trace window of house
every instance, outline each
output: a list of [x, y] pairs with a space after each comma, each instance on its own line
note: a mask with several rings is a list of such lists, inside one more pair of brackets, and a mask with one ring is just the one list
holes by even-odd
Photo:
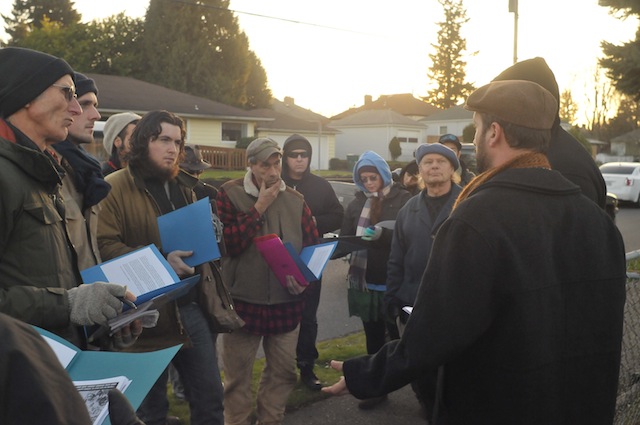
[[230, 123], [222, 122], [222, 141], [239, 141], [242, 136], [242, 124], [238, 123]]
[[402, 143], [418, 143], [418, 138], [416, 137], [397, 137], [398, 141]]
[[439, 129], [439, 134], [441, 135], [448, 134], [448, 127], [446, 126], [440, 126]]

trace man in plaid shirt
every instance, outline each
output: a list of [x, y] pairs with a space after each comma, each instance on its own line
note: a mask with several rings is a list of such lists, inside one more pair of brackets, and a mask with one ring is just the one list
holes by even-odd
[[253, 364], [261, 340], [265, 351], [266, 362], [257, 396], [257, 418], [259, 424], [280, 424], [283, 420], [287, 399], [297, 380], [295, 357], [299, 328], [304, 300], [302, 294], [305, 288], [291, 276], [287, 276], [287, 286], [283, 286], [271, 271], [253, 242], [254, 238], [275, 233], [285, 242], [289, 242], [299, 251], [305, 246], [317, 243], [318, 235], [310, 210], [299, 193], [287, 187], [280, 177], [282, 154], [276, 142], [267, 138], [258, 138], [247, 147], [249, 169], [244, 177], [224, 183], [218, 194], [217, 205], [220, 218], [224, 225], [224, 237], [228, 255], [222, 258], [222, 271], [231, 293], [238, 313], [247, 324], [241, 329], [223, 336], [223, 357], [225, 372], [225, 424], [230, 425], [249, 425], [252, 407], [251, 382]]

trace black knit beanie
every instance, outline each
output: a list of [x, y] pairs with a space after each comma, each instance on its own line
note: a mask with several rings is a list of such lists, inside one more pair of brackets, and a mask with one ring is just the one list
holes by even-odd
[[304, 137], [298, 134], [293, 134], [286, 139], [283, 146], [283, 151], [285, 155], [290, 152], [294, 150], [304, 150], [311, 154], [312, 152], [312, 148], [310, 142]]
[[98, 90], [94, 80], [81, 73], [76, 72], [74, 73], [75, 79], [75, 84], [77, 97], [79, 98], [85, 94], [91, 92], [98, 95]]
[[29, 49], [13, 47], [0, 48], [0, 117], [7, 118], [38, 96], [67, 73], [74, 79], [74, 72], [67, 62], [52, 55]]
[[555, 97], [559, 105], [559, 90], [557, 82], [553, 73], [544, 59], [539, 56], [534, 58], [518, 62], [501, 72], [493, 81], [514, 80], [524, 80], [534, 82], [540, 85], [551, 93]]

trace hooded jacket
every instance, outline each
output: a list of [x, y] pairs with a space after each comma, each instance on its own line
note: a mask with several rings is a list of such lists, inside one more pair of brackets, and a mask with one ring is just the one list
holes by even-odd
[[[282, 178], [288, 186], [302, 194], [315, 219], [318, 232], [320, 236], [339, 229], [343, 219], [344, 210], [330, 184], [323, 178], [315, 175], [310, 172], [310, 167], [312, 155], [312, 148], [310, 142], [302, 136], [295, 134], [287, 138], [283, 146], [284, 156], [282, 164]], [[309, 164], [304, 172], [303, 177], [299, 180], [293, 179], [289, 174], [289, 169], [286, 156], [291, 150], [299, 149], [301, 144], [309, 154]]]
[[[367, 198], [365, 194], [367, 190], [360, 179], [359, 170], [365, 166], [375, 166], [383, 180], [383, 187], [391, 186], [389, 194], [382, 199], [382, 207], [379, 221], [391, 221], [395, 220], [399, 211], [412, 196], [398, 184], [393, 182], [391, 172], [385, 160], [373, 151], [364, 152], [354, 167], [353, 177], [355, 183], [359, 190], [355, 195], [355, 199], [347, 206], [340, 234], [347, 236], [356, 234], [357, 227], [359, 218]], [[365, 277], [367, 284], [385, 285], [387, 277], [387, 265], [393, 233], [393, 229], [383, 228], [381, 237], [377, 240], [372, 242], [367, 251], [367, 267]]]

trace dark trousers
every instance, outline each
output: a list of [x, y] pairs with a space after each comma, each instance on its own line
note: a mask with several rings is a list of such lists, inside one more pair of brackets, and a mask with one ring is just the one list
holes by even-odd
[[[182, 348], [171, 361], [178, 371], [181, 378], [189, 405], [192, 425], [220, 425], [224, 424], [223, 405], [223, 389], [217, 359], [216, 347], [204, 315], [198, 305], [193, 303], [179, 307], [181, 322], [190, 339], [192, 346], [187, 348]], [[138, 417], [148, 425], [163, 425], [166, 421], [169, 405], [167, 397], [167, 389], [168, 369], [166, 369], [151, 389], [137, 411]]]
[[367, 322], [363, 321], [363, 325], [366, 341], [367, 354], [376, 354], [388, 340], [398, 339], [399, 337], [398, 331], [396, 325], [389, 322], [383, 319], [376, 321], [369, 321]]
[[300, 330], [296, 349], [297, 365], [299, 369], [310, 368], [312, 369], [315, 361], [318, 357], [318, 352], [316, 346], [316, 341], [318, 332], [317, 313], [320, 299], [321, 289], [321, 281], [311, 282], [304, 292], [304, 306], [300, 326]]

